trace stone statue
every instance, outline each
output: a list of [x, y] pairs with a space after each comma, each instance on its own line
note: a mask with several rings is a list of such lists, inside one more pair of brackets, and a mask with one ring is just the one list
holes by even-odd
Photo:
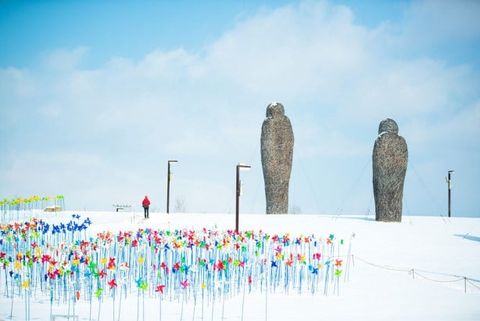
[[294, 138], [291, 124], [289, 118], [285, 116], [284, 105], [275, 102], [268, 105], [266, 112], [266, 118], [262, 124], [261, 143], [261, 152], [263, 172], [265, 184], [266, 204], [266, 214], [288, 214], [288, 204], [289, 182], [292, 165]]
[[402, 210], [403, 189], [407, 166], [408, 156], [408, 152], [407, 145], [404, 138], [398, 135], [398, 126], [394, 120], [388, 118], [380, 122], [378, 133], [379, 134], [375, 142], [372, 156], [373, 168], [373, 184], [376, 214], [376, 221], [397, 222], [401, 222]]

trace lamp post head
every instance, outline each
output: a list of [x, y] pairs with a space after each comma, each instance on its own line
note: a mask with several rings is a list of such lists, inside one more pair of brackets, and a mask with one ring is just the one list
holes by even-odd
[[176, 163], [179, 161], [177, 160], [168, 160], [168, 163]]
[[456, 171], [452, 170], [449, 170], [448, 173], [454, 173]]
[[237, 168], [246, 170], [250, 170], [251, 168], [251, 166], [249, 165], [239, 163], [238, 165], [237, 163]]

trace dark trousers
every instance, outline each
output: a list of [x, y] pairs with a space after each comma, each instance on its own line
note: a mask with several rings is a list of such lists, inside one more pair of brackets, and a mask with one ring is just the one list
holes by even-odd
[[144, 218], [149, 218], [149, 207], [147, 206], [148, 207], [144, 207]]

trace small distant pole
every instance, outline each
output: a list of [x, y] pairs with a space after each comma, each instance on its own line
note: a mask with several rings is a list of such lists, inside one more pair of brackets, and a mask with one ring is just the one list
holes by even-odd
[[251, 168], [251, 166], [242, 164], [238, 164], [237, 166], [236, 164], [236, 215], [235, 232], [237, 232], [238, 234], [239, 228], [239, 202], [241, 191], [240, 175], [240, 171], [241, 169], [245, 169], [247, 170]]
[[166, 211], [167, 215], [169, 213], [170, 189], [171, 173], [170, 164], [178, 162], [177, 160], [168, 160], [167, 180], [167, 200]]
[[454, 173], [454, 170], [449, 170], [448, 173], [447, 181], [448, 187], [448, 217], [451, 217], [451, 174]]

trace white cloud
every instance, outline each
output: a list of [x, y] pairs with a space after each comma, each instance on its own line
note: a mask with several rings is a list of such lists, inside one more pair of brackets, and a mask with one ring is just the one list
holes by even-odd
[[58, 49], [50, 53], [45, 57], [44, 62], [45, 66], [51, 71], [68, 71], [72, 70], [77, 67], [82, 60], [88, 53], [88, 47], [79, 47], [72, 50], [64, 49]]
[[[372, 29], [355, 23], [354, 14], [348, 7], [331, 5], [326, 2], [307, 2], [259, 13], [242, 21], [198, 54], [179, 49], [168, 51], [154, 50], [137, 61], [126, 57], [114, 57], [98, 68], [84, 69], [81, 62], [91, 50], [83, 47], [52, 52], [41, 67], [28, 70], [12, 68], [0, 70], [0, 100], [11, 106], [21, 106], [27, 111], [21, 116], [33, 123], [31, 131], [14, 130], [8, 134], [7, 156], [0, 161], [1, 180], [10, 182], [0, 192], [22, 191], [21, 181], [32, 177], [50, 184], [31, 184], [28, 191], [59, 188], [67, 190], [76, 199], [103, 206], [105, 198], [135, 202], [136, 197], [150, 190], [161, 196], [163, 162], [174, 155], [190, 160], [190, 167], [196, 158], [215, 158], [219, 167], [202, 170], [189, 181], [185, 178], [182, 187], [188, 209], [193, 211], [228, 210], [231, 167], [238, 161], [254, 161], [257, 168], [245, 183], [261, 184], [261, 167], [258, 163], [260, 129], [268, 102], [276, 100], [284, 103], [287, 115], [291, 118], [296, 137], [295, 155], [305, 163], [312, 182], [323, 178], [315, 163], [331, 167], [328, 176], [339, 184], [335, 190], [325, 184], [317, 188], [325, 192], [348, 190], [351, 180], [370, 154], [379, 121], [387, 117], [395, 118], [412, 151], [427, 157], [442, 148], [457, 146], [473, 146], [479, 131], [479, 78], [474, 68], [439, 61], [425, 54], [406, 58], [394, 51], [407, 50], [408, 31], [400, 34], [384, 24]], [[437, 21], [435, 6], [429, 2], [414, 3], [402, 30], [416, 29], [422, 17]], [[35, 139], [55, 141], [48, 149], [54, 154], [45, 154], [11, 147]], [[2, 110], [1, 127], [20, 115], [16, 109]], [[322, 202], [323, 209], [336, 209], [343, 196], [334, 196]], [[53, 180], [33, 170], [29, 159], [37, 160], [44, 170], [57, 178]], [[453, 18], [451, 29], [463, 34], [467, 32], [463, 24]], [[477, 36], [477, 23], [468, 12], [467, 21], [473, 27], [472, 38]], [[295, 191], [303, 194], [305, 181], [299, 178]], [[472, 151], [466, 147], [457, 151], [461, 157], [467, 157]], [[63, 157], [69, 149], [78, 149], [79, 156]], [[442, 2], [438, 14], [446, 14], [450, 5]], [[449, 137], [446, 147], [438, 146], [440, 139]], [[436, 29], [426, 27], [430, 32], [443, 39]], [[263, 198], [263, 189], [251, 186]], [[436, 167], [449, 166], [448, 158]], [[465, 208], [474, 208], [470, 201], [466, 200]], [[65, 184], [64, 178], [78, 183]], [[314, 206], [296, 204], [304, 209]], [[477, 8], [468, 3], [464, 8]], [[331, 160], [331, 165], [325, 164], [325, 159]], [[256, 210], [262, 210], [260, 201]], [[163, 201], [158, 195], [157, 204]]]
[[455, 42], [458, 40], [474, 40], [478, 41], [480, 38], [480, 21], [478, 18], [480, 15], [480, 2], [472, 0], [460, 0], [456, 1], [440, 0], [428, 0], [424, 1], [415, 1], [406, 13], [406, 20], [404, 24], [404, 31], [410, 41], [414, 41], [421, 46], [443, 43], [448, 41]]

